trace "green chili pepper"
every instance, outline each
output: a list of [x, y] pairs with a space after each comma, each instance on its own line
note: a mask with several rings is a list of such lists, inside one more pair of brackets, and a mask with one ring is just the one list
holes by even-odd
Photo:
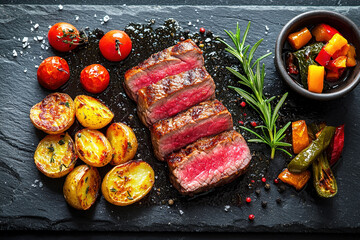
[[301, 81], [305, 88], [307, 88], [308, 68], [311, 65], [318, 65], [314, 60], [324, 45], [323, 43], [319, 42], [305, 47], [304, 48], [293, 53], [297, 59], [298, 61], [301, 79]]
[[299, 153], [288, 165], [288, 170], [291, 172], [295, 173], [299, 173], [305, 171], [320, 155], [329, 145], [334, 134], [336, 128], [331, 126], [326, 126], [321, 132], [318, 138], [312, 142], [309, 146]]
[[336, 180], [332, 172], [328, 161], [325, 152], [323, 152], [318, 159], [315, 160], [312, 165], [313, 173], [313, 183], [318, 195], [325, 198], [329, 198], [335, 196], [337, 193], [337, 189], [338, 191]]

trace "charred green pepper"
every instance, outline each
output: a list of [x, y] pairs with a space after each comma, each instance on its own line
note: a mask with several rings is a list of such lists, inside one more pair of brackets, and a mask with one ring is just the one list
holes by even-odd
[[327, 127], [324, 127], [317, 139], [313, 141], [310, 145], [299, 153], [288, 165], [288, 169], [290, 172], [297, 173], [304, 171], [312, 164], [329, 145], [335, 132], [336, 127], [329, 126], [325, 126]]
[[316, 190], [319, 196], [326, 198], [329, 198], [335, 196], [337, 192], [337, 185], [336, 180], [332, 172], [328, 161], [325, 152], [321, 153], [323, 154], [320, 154], [319, 158], [314, 161], [312, 165], [313, 173], [313, 183]]
[[307, 88], [308, 68], [311, 65], [318, 65], [314, 60], [323, 47], [325, 45], [321, 42], [320, 42], [304, 47], [304, 48], [293, 53], [297, 59], [298, 61], [300, 73], [301, 81], [305, 88]]

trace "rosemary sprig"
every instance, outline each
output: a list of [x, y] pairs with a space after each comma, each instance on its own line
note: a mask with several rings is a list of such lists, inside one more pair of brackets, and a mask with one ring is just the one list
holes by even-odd
[[[292, 146], [290, 144], [282, 141], [284, 138], [286, 129], [290, 126], [291, 122], [289, 122], [277, 132], [276, 122], [279, 116], [278, 112], [287, 97], [288, 93], [285, 93], [276, 105], [273, 110], [271, 106], [271, 101], [275, 99], [275, 96], [267, 99], [263, 94], [265, 71], [265, 64], [262, 64], [262, 68], [260, 70], [260, 61], [272, 53], [268, 53], [260, 57], [252, 63], [253, 57], [256, 50], [263, 40], [261, 38], [250, 50], [250, 45], [245, 46], [245, 42], [250, 28], [250, 21], [241, 39], [239, 24], [237, 24], [236, 34], [226, 30], [225, 31], [231, 39], [235, 47], [231, 46], [222, 39], [218, 40], [226, 45], [226, 50], [238, 59], [242, 65], [245, 75], [229, 67], [226, 68], [237, 77], [240, 79], [239, 83], [249, 88], [252, 91], [247, 91], [241, 88], [229, 86], [229, 88], [233, 89], [246, 100], [247, 103], [258, 112], [265, 125], [256, 126], [257, 129], [261, 129], [262, 135], [248, 128], [242, 126], [240, 127], [258, 137], [253, 139], [248, 140], [249, 142], [264, 143], [270, 146], [271, 150], [271, 159], [274, 158], [276, 150], [280, 150], [291, 156], [291, 154], [282, 147]], [[253, 70], [255, 67], [255, 73]]]

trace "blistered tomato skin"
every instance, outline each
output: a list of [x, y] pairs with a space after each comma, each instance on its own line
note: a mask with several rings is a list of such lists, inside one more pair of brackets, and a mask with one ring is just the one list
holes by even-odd
[[105, 34], [101, 39], [99, 43], [99, 47], [102, 54], [107, 60], [117, 62], [115, 61], [120, 61], [125, 59], [130, 53], [132, 49], [132, 42], [130, 38], [124, 31], [116, 30], [112, 30]]
[[40, 85], [48, 89], [53, 90], [54, 90], [60, 87], [67, 82], [70, 76], [70, 73], [69, 66], [65, 59], [61, 58], [57, 56], [53, 56], [53, 57], [46, 58], [40, 65], [37, 71], [37, 78]]
[[81, 74], [80, 79], [81, 84], [85, 90], [89, 92], [94, 94], [99, 93], [105, 90], [109, 84], [110, 78], [109, 72], [108, 72], [106, 68], [99, 64], [94, 64], [89, 66], [88, 66], [82, 70]]
[[80, 42], [80, 38], [79, 31], [72, 25], [68, 23], [63, 22], [59, 22], [59, 23], [54, 24], [50, 29], [48, 33], [48, 39], [51, 46], [58, 51], [62, 52], [66, 52], [75, 49]]

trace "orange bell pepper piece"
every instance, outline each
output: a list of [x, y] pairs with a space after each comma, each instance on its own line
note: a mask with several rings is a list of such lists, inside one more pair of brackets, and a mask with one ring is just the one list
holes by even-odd
[[336, 60], [331, 60], [326, 67], [328, 69], [333, 70], [331, 71], [336, 71], [342, 68], [346, 68], [347, 57], [345, 56], [341, 56], [335, 59]]
[[325, 46], [324, 48], [326, 52], [330, 54], [331, 56], [334, 55], [335, 52], [341, 49], [344, 45], [348, 44], [348, 41], [342, 36], [338, 33], [336, 33], [329, 41]]
[[292, 173], [287, 169], [286, 169], [278, 175], [278, 178], [285, 183], [286, 183], [295, 187], [297, 191], [301, 190], [308, 181], [310, 178], [311, 173], [310, 172], [309, 170], [304, 171], [300, 173]]
[[351, 45], [350, 46], [349, 50], [347, 54], [348, 59], [347, 57], [347, 61], [346, 63], [347, 67], [353, 67], [357, 64], [356, 59], [355, 60], [356, 54], [355, 47]]
[[326, 24], [319, 24], [312, 30], [312, 34], [318, 42], [326, 42], [330, 40], [336, 33], [339, 33], [336, 29]]
[[306, 122], [303, 120], [298, 120], [300, 121], [292, 122], [292, 140], [293, 150], [295, 154], [298, 154], [299, 153], [309, 145], [309, 139]]
[[312, 92], [319, 93], [321, 93], [323, 89], [324, 79], [325, 70], [323, 66], [310, 65], [308, 69], [308, 90]]
[[336, 51], [332, 57], [334, 59], [335, 59], [341, 56], [347, 56], [347, 54], [350, 48], [350, 44], [347, 44], [343, 46], [340, 50]]
[[305, 45], [311, 40], [312, 36], [309, 30], [306, 27], [301, 30], [297, 32], [293, 33], [288, 36], [288, 40], [290, 44], [293, 48], [297, 50], [304, 46]]

